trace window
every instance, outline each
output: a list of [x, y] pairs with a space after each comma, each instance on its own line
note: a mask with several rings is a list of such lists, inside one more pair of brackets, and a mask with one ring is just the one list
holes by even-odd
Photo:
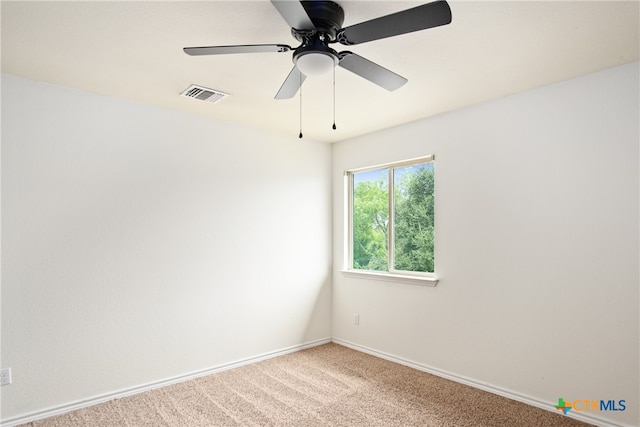
[[347, 223], [348, 232], [347, 245], [347, 273], [367, 274], [387, 278], [402, 278], [412, 282], [435, 283], [434, 230], [434, 167], [433, 156], [420, 158], [345, 172], [348, 198]]

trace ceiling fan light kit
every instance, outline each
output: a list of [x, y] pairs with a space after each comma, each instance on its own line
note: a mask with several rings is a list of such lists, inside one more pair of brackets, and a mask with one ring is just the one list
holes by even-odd
[[301, 87], [307, 76], [312, 77], [325, 74], [338, 66], [390, 91], [396, 90], [406, 83], [407, 79], [373, 62], [350, 51], [337, 52], [328, 45], [337, 43], [349, 46], [449, 24], [452, 20], [450, 8], [446, 0], [439, 0], [363, 22], [343, 28], [344, 12], [340, 5], [332, 1], [323, 0], [309, 1], [271, 0], [272, 4], [291, 28], [291, 35], [302, 44], [296, 48], [283, 44], [275, 44], [187, 47], [182, 50], [189, 55], [211, 55], [270, 52], [281, 53], [293, 50], [293, 68], [276, 94], [275, 99], [289, 99], [294, 97]]
[[327, 73], [335, 67], [339, 62], [338, 53], [326, 45], [323, 41], [321, 37], [313, 38], [308, 44], [304, 44], [294, 51], [293, 58], [293, 62], [300, 72], [309, 77], [319, 76]]
[[339, 62], [337, 56], [329, 53], [319, 52], [309, 52], [304, 54], [297, 56], [295, 60], [295, 64], [300, 71], [307, 76], [313, 77], [322, 75], [327, 73], [334, 68], [334, 66]]

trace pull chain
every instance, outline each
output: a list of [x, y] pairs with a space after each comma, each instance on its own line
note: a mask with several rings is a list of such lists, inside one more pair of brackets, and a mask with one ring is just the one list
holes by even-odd
[[300, 81], [300, 85], [299, 92], [300, 90], [299, 101], [299, 139], [303, 138], [302, 129], [302, 74], [303, 73], [299, 72]]
[[338, 129], [336, 128], [335, 119], [335, 108], [336, 104], [335, 89], [335, 65], [333, 68], [333, 122], [332, 129], [334, 130]]

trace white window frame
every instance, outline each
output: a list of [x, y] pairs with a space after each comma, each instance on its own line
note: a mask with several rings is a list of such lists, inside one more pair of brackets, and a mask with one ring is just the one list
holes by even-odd
[[439, 280], [435, 272], [413, 272], [397, 270], [389, 267], [389, 271], [377, 271], [354, 269], [353, 266], [353, 174], [380, 169], [388, 169], [389, 214], [388, 243], [389, 250], [388, 257], [388, 265], [393, 266], [395, 246], [394, 242], [393, 199], [394, 195], [393, 170], [396, 168], [434, 162], [436, 156], [431, 155], [411, 159], [344, 171], [344, 204], [345, 208], [344, 223], [344, 267], [341, 271], [345, 276], [357, 278], [381, 280], [400, 283], [417, 284], [429, 286], [436, 286]]

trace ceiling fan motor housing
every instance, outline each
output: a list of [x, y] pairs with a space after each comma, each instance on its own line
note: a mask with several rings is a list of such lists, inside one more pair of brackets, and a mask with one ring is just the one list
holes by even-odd
[[[327, 38], [327, 42], [335, 42], [338, 33], [342, 27], [344, 20], [344, 11], [340, 5], [332, 1], [300, 1], [315, 27], [315, 33], [323, 35]], [[301, 42], [310, 33], [304, 30], [314, 30], [305, 28], [303, 29], [293, 29], [294, 36]], [[296, 34], [297, 30], [303, 30], [298, 33], [303, 37], [299, 38]]]

